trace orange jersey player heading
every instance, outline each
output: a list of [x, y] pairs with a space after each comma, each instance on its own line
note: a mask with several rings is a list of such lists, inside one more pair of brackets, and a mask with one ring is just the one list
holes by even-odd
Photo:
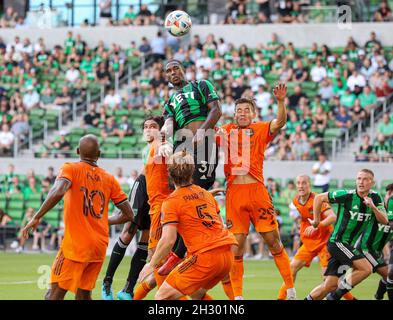
[[220, 127], [226, 131], [225, 139], [219, 139], [219, 143], [226, 149], [226, 156], [224, 170], [228, 185], [232, 183], [236, 176], [250, 174], [257, 180], [262, 183], [264, 183], [263, 172], [263, 167], [264, 155], [266, 148], [275, 136], [270, 133], [270, 126], [271, 122], [257, 122], [251, 124], [244, 128], [240, 128], [236, 123], [230, 123]]
[[[299, 212], [301, 218], [300, 231], [300, 237], [303, 245], [306, 246], [309, 251], [316, 251], [321, 249], [321, 247], [325, 246], [333, 229], [332, 225], [318, 227], [318, 229], [310, 235], [306, 237], [305, 232], [306, 228], [311, 226], [309, 219], [313, 221], [313, 207], [314, 201], [316, 194], [312, 192], [309, 197], [307, 201], [303, 204], [300, 203], [298, 195], [293, 200], [293, 204]], [[326, 218], [325, 212], [331, 208], [330, 204], [323, 202], [321, 212], [322, 220]]]
[[71, 182], [71, 186], [66, 193], [64, 197], [64, 217], [65, 229], [64, 238], [61, 246], [61, 250], [66, 258], [74, 261], [83, 262], [98, 262], [104, 260], [108, 243], [108, 204], [111, 199], [117, 206], [128, 199], [127, 195], [122, 191], [120, 185], [114, 177], [98, 166], [94, 166], [85, 162], [76, 162], [74, 163], [65, 163], [60, 170], [57, 179], [66, 179]]
[[178, 232], [182, 237], [190, 255], [206, 252], [218, 247], [229, 245], [236, 245], [237, 243], [234, 236], [224, 227], [220, 214], [220, 210], [217, 202], [211, 194], [211, 193], [196, 185], [191, 185], [176, 189], [164, 202], [162, 208], [162, 217], [161, 221], [162, 225], [177, 224], [178, 228]]

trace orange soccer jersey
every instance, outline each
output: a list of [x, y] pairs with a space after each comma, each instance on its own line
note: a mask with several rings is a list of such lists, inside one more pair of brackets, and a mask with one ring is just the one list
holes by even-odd
[[[308, 251], [312, 252], [321, 250], [326, 244], [333, 229], [332, 225], [325, 227], [318, 227], [318, 230], [314, 232], [311, 236], [307, 237], [304, 234], [304, 230], [311, 225], [308, 219], [313, 220], [313, 207], [314, 201], [316, 194], [312, 192], [309, 197], [305, 204], [301, 204], [298, 197], [293, 198], [293, 203], [297, 209], [300, 214], [301, 218], [300, 231], [300, 237], [303, 244]], [[323, 213], [332, 208], [329, 204], [324, 202], [322, 205], [321, 214], [321, 218], [322, 220], [327, 216]]]
[[71, 186], [64, 196], [64, 221], [65, 225], [64, 238], [61, 245], [61, 250], [65, 258], [71, 260], [78, 262], [100, 262], [104, 260], [108, 243], [108, 204], [111, 199], [117, 205], [128, 200], [127, 196], [121, 189], [120, 185], [114, 177], [101, 168], [81, 161], [73, 163], [65, 163], [60, 170], [57, 179], [66, 179], [71, 182]]
[[220, 145], [224, 148], [226, 158], [225, 161], [224, 172], [229, 186], [231, 184], [237, 175], [244, 175], [249, 174], [262, 183], [264, 183], [263, 174], [263, 166], [264, 154], [267, 146], [275, 136], [270, 133], [270, 122], [257, 122], [251, 124], [245, 128], [239, 128], [236, 124], [232, 123], [227, 124], [221, 127], [227, 132], [227, 137], [220, 141]]
[[153, 213], [157, 205], [159, 207], [158, 211], [160, 210], [162, 203], [168, 196], [172, 191], [169, 187], [169, 179], [167, 166], [165, 162], [165, 158], [157, 155], [157, 151], [159, 144], [158, 142], [153, 142], [150, 147], [149, 153], [145, 165], [145, 174], [147, 187], [148, 201]]
[[179, 188], [172, 193], [164, 202], [162, 206], [162, 217], [161, 221], [163, 226], [169, 224], [177, 224], [178, 228], [178, 233], [182, 236], [189, 255], [201, 253], [223, 246], [237, 244], [235, 238], [228, 230], [224, 228], [218, 204], [214, 198], [209, 192], [198, 186], [194, 185], [190, 185], [185, 187]]

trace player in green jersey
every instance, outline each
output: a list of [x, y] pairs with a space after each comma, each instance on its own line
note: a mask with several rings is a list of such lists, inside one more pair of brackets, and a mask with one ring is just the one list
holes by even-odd
[[[393, 199], [389, 200], [391, 195], [389, 190], [385, 198], [385, 206], [387, 210], [387, 215], [389, 222], [385, 224], [378, 223], [375, 219], [370, 221], [367, 226], [361, 237], [357, 242], [356, 249], [360, 250], [372, 266], [374, 272], [378, 273], [382, 278], [379, 283], [378, 289], [375, 295], [376, 300], [382, 300], [387, 289], [386, 290], [388, 271], [388, 267], [385, 261], [383, 251], [385, 246], [393, 237], [393, 230], [390, 225], [393, 225]], [[327, 300], [337, 300], [341, 299], [342, 295], [349, 291], [348, 289], [339, 287], [335, 292], [331, 293], [327, 296]]]
[[[388, 275], [386, 287], [388, 295], [389, 300], [393, 301], [393, 247], [391, 247], [389, 262], [388, 271]], [[389, 184], [386, 188], [385, 205], [386, 203], [387, 212], [388, 216], [393, 216], [393, 184]], [[393, 230], [393, 224], [391, 221], [390, 226]]]
[[[168, 142], [172, 137], [174, 143], [173, 147], [168, 144], [161, 145], [159, 153], [164, 156], [169, 157], [172, 152], [185, 150], [194, 155], [195, 170], [193, 176], [193, 183], [207, 190], [211, 188], [215, 180], [215, 173], [218, 163], [218, 150], [215, 140], [215, 127], [222, 114], [219, 98], [213, 86], [208, 80], [192, 81], [187, 81], [185, 74], [185, 70], [181, 62], [177, 60], [169, 60], [165, 66], [166, 79], [173, 85], [174, 91], [165, 105], [164, 116], [166, 120], [164, 125], [161, 131]], [[185, 255], [186, 249], [182, 241], [179, 241], [175, 252], [171, 252], [170, 256], [167, 261], [159, 270], [159, 275], [167, 275], [178, 264]]]
[[[331, 256], [325, 274], [326, 277], [323, 283], [317, 287], [307, 296], [306, 300], [322, 300], [327, 294], [336, 290], [338, 286], [345, 288], [349, 291], [372, 273], [372, 267], [364, 255], [359, 249], [355, 248], [356, 243], [367, 227], [369, 223], [374, 223], [375, 220], [382, 224], [387, 224], [388, 220], [383, 203], [382, 197], [378, 193], [371, 190], [374, 184], [374, 174], [371, 170], [363, 169], [358, 172], [356, 182], [356, 190], [340, 190], [324, 193], [317, 195], [314, 201], [314, 220], [310, 223], [317, 228], [320, 222], [321, 208], [323, 202], [338, 203], [337, 221], [328, 243], [328, 250]], [[349, 268], [353, 269], [350, 275], [345, 273]], [[345, 274], [345, 278], [339, 282], [339, 278]]]

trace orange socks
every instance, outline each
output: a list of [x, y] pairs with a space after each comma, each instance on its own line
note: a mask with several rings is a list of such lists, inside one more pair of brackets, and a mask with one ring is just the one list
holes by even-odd
[[147, 282], [142, 282], [136, 289], [134, 293], [133, 301], [134, 300], [141, 300], [145, 298], [146, 296], [154, 287], [152, 289]]
[[343, 295], [343, 298], [346, 300], [357, 300], [352, 294], [351, 292], [347, 292], [347, 293]]
[[286, 287], [289, 288], [293, 288], [294, 286], [293, 277], [291, 271], [290, 264], [290, 260], [284, 248], [283, 247], [280, 253], [274, 254], [272, 253], [275, 263], [284, 281]]
[[285, 284], [282, 284], [282, 285], [279, 291], [278, 300], [286, 300], [286, 294], [287, 288]]
[[235, 256], [233, 264], [230, 273], [230, 280], [232, 284], [233, 292], [234, 297], [241, 296], [243, 296], [243, 290], [242, 292], [243, 286], [243, 278], [244, 270], [243, 257], [241, 256]]
[[225, 293], [229, 300], [234, 300], [234, 293], [232, 287], [232, 285], [230, 279], [227, 279], [222, 281], [222, 285]]

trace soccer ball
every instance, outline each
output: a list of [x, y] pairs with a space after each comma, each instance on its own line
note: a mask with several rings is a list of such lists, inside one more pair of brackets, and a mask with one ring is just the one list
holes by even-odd
[[179, 37], [184, 35], [188, 33], [191, 28], [192, 24], [192, 22], [190, 16], [185, 12], [180, 10], [176, 10], [168, 14], [168, 16], [166, 17], [164, 26], [170, 34], [176, 37]]

